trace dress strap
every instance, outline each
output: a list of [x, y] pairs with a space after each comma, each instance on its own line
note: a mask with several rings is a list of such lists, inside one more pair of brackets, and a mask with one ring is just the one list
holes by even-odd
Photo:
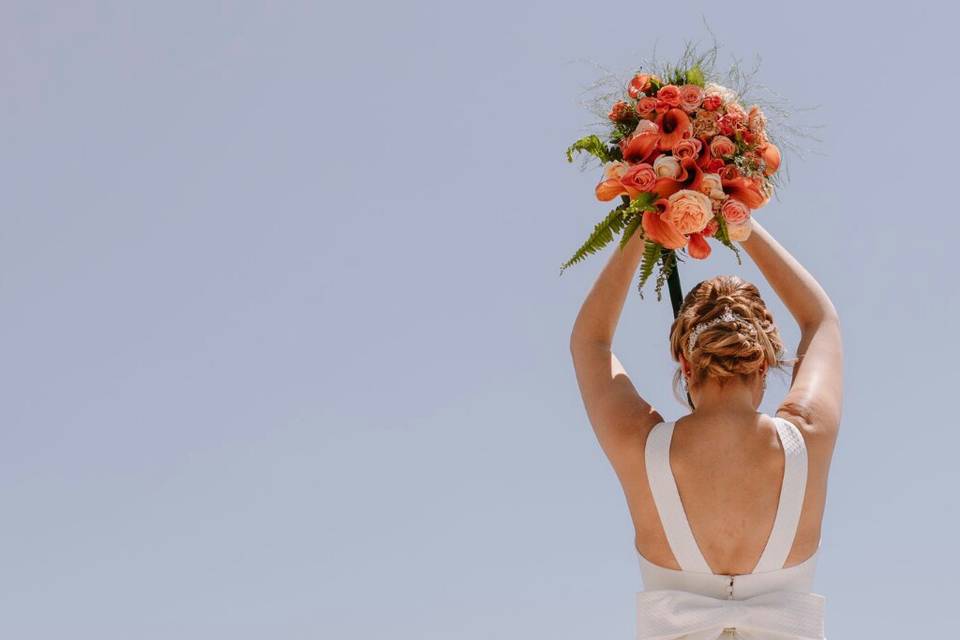
[[803, 435], [797, 427], [789, 421], [778, 416], [773, 416], [784, 452], [785, 458], [784, 473], [776, 516], [772, 530], [760, 559], [752, 573], [771, 571], [783, 568], [795, 539], [805, 496], [808, 468], [808, 457]]
[[675, 421], [657, 423], [648, 434], [645, 449], [645, 461], [648, 481], [667, 541], [682, 570], [699, 572], [712, 573], [696, 542], [685, 513], [670, 463], [670, 449]]

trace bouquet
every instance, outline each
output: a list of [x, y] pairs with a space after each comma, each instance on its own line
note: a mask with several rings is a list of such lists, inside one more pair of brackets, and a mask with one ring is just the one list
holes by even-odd
[[595, 190], [599, 201], [623, 200], [596, 227], [574, 256], [561, 266], [561, 271], [601, 248], [622, 230], [621, 247], [625, 246], [634, 233], [641, 233], [645, 243], [638, 288], [642, 299], [642, 289], [658, 261], [662, 265], [655, 288], [659, 301], [663, 282], [669, 278], [676, 307], [679, 291], [673, 292], [678, 250], [701, 261], [711, 255], [711, 240], [732, 249], [740, 262], [739, 251], [731, 240], [744, 240], [750, 234], [750, 215], [768, 202], [774, 190], [773, 179], [781, 163], [781, 153], [768, 131], [766, 114], [757, 103], [746, 108], [737, 92], [718, 83], [701, 59], [687, 66], [668, 67], [663, 74], [636, 72], [614, 98], [607, 114], [606, 136], [589, 135], [577, 141], [565, 151], [570, 163], [575, 152], [584, 152], [602, 161], [603, 175]]

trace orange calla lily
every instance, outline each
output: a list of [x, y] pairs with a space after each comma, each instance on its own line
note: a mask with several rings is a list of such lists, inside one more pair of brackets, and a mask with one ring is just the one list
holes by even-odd
[[656, 148], [660, 137], [660, 133], [653, 131], [647, 131], [632, 136], [622, 147], [622, 155], [625, 162], [631, 163], [645, 162]]
[[724, 192], [747, 205], [751, 209], [757, 209], [764, 205], [768, 200], [767, 196], [764, 194], [756, 180], [745, 176], [740, 176], [730, 179], [721, 178], [721, 182]]
[[624, 195], [628, 193], [621, 181], [618, 179], [606, 179], [599, 183], [595, 189], [597, 200], [604, 201], [608, 201], [613, 199], [620, 195]]
[[687, 245], [687, 238], [669, 221], [663, 218], [662, 214], [671, 206], [666, 199], [661, 198], [653, 204], [657, 207], [657, 211], [644, 211], [641, 221], [642, 227], [647, 238], [658, 243], [668, 249], [678, 249]]
[[690, 234], [687, 249], [688, 254], [695, 259], [705, 259], [711, 254], [711, 247], [703, 235], [704, 234], [698, 232]]
[[663, 176], [657, 179], [653, 191], [662, 198], [666, 198], [682, 189], [687, 189], [700, 191], [703, 178], [703, 172], [694, 159], [690, 157], [685, 157], [680, 160], [681, 170], [681, 174], [676, 178]]
[[658, 143], [659, 149], [665, 151], [672, 150], [676, 143], [683, 139], [691, 136], [693, 131], [691, 120], [685, 111], [680, 108], [671, 108], [666, 111], [658, 115], [656, 122], [659, 128], [659, 139]]

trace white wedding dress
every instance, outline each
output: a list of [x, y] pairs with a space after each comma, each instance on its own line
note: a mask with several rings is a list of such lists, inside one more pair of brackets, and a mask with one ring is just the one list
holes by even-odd
[[775, 416], [779, 438], [785, 453], [785, 466], [778, 507], [772, 531], [757, 565], [751, 573], [732, 576], [712, 573], [693, 536], [670, 465], [669, 454], [675, 421], [658, 423], [648, 436], [645, 455], [648, 480], [667, 539], [681, 570], [655, 565], [637, 551], [644, 590], [637, 593], [636, 640], [826, 640], [823, 629], [824, 596], [811, 592], [819, 549], [801, 564], [785, 568], [784, 564], [793, 544], [800, 516], [807, 480], [807, 452], [802, 432], [788, 420]]

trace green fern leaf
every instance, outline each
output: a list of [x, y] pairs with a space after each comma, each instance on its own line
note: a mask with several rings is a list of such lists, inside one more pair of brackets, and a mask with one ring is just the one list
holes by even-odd
[[587, 255], [596, 253], [613, 240], [613, 235], [623, 229], [625, 212], [628, 206], [625, 202], [608, 213], [604, 220], [596, 224], [592, 232], [585, 243], [574, 253], [573, 257], [561, 266], [560, 274], [568, 267], [583, 260]]
[[582, 151], [594, 156], [604, 163], [611, 161], [615, 159], [608, 146], [596, 135], [589, 135], [577, 141], [566, 150], [566, 155], [569, 162], [573, 162], [573, 153]]
[[658, 262], [662, 253], [663, 249], [661, 245], [650, 240], [645, 240], [645, 247], [640, 270], [640, 278], [638, 286], [638, 290], [642, 300], [643, 296], [642, 288], [652, 273], [653, 269]]

